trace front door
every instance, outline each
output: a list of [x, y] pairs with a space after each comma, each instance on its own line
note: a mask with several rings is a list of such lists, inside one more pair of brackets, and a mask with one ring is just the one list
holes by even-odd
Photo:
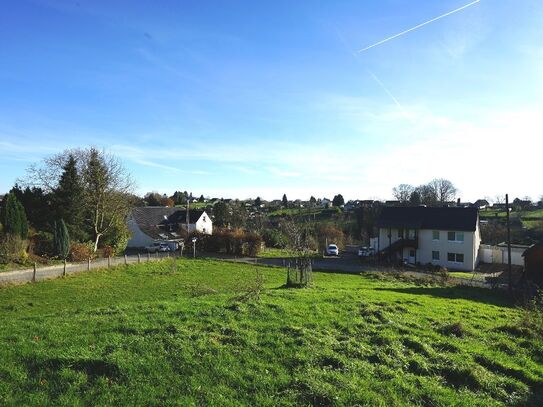
[[408, 262], [411, 264], [415, 264], [416, 260], [416, 251], [414, 249], [410, 249], [409, 252]]

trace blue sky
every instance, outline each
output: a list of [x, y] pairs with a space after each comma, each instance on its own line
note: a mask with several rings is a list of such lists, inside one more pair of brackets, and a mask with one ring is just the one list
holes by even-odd
[[390, 198], [392, 186], [402, 183], [420, 184], [437, 176], [454, 181], [465, 201], [500, 194], [538, 198], [543, 192], [543, 186], [534, 182], [541, 169], [543, 138], [543, 3], [538, 0], [482, 0], [462, 10], [360, 53], [356, 51], [469, 3], [465, 0], [420, 1], [408, 0], [260, 2], [248, 1], [87, 1], [21, 0], [3, 3], [0, 18], [0, 192], [7, 191], [31, 163], [66, 148], [92, 145], [107, 149], [121, 157], [138, 184], [138, 192], [186, 190], [210, 196], [279, 198], [285, 192], [290, 198], [329, 197], [341, 192], [346, 198]]

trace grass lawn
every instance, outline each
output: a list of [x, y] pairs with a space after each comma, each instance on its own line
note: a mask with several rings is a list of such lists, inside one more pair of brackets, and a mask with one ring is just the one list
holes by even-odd
[[[257, 257], [264, 258], [291, 258], [295, 257], [295, 255], [292, 251], [287, 249], [271, 248], [266, 247], [260, 251]], [[315, 256], [319, 256], [319, 253], [315, 251], [313, 255]]]
[[478, 273], [460, 272], [449, 272], [450, 277], [454, 277], [466, 279], [473, 279], [484, 280], [484, 276]]
[[371, 274], [360, 276], [315, 272], [313, 289], [284, 289], [285, 270], [209, 260], [179, 260], [96, 271], [40, 283], [0, 288], [0, 405], [14, 405], [157, 405], [360, 405], [383, 406], [418, 405], [492, 406], [496, 405], [543, 406], [543, 354], [541, 336], [529, 325], [518, 323], [521, 313], [499, 293], [475, 288], [424, 286]]

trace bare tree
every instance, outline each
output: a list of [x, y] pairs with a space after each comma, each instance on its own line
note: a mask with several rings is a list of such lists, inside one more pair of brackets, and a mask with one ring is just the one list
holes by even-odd
[[435, 195], [437, 202], [442, 204], [453, 201], [456, 199], [457, 190], [451, 181], [441, 178], [437, 179], [433, 179], [428, 185], [433, 191]]
[[314, 243], [309, 222], [296, 222], [292, 219], [287, 219], [282, 221], [280, 226], [283, 233], [287, 236], [289, 249], [294, 253], [296, 258], [295, 263], [295, 277], [292, 276], [289, 268], [287, 276], [287, 286], [306, 286], [312, 283], [312, 266], [311, 257], [313, 253], [312, 246]]
[[89, 216], [88, 220], [92, 228], [94, 240], [94, 251], [97, 250], [100, 238], [112, 228], [115, 223], [127, 217], [132, 206], [127, 196], [132, 193], [134, 185], [132, 180], [117, 157], [91, 147], [85, 151], [83, 159], [83, 179], [85, 194], [85, 206]]
[[501, 204], [505, 202], [505, 196], [501, 194], [497, 194], [494, 199], [494, 203], [499, 204]]
[[412, 194], [415, 190], [415, 189], [412, 185], [406, 184], [401, 184], [395, 187], [392, 190], [394, 198], [404, 204], [409, 202]]

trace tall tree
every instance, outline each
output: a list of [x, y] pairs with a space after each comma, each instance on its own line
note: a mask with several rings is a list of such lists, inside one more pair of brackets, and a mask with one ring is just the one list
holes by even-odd
[[159, 193], [155, 192], [150, 192], [145, 195], [145, 202], [146, 200], [148, 206], [163, 206], [162, 201], [163, 198]]
[[262, 205], [261, 198], [259, 197], [257, 197], [254, 202], [254, 204], [256, 207], [260, 207], [261, 203]]
[[213, 208], [214, 220], [214, 224], [219, 227], [226, 227], [229, 225], [231, 217], [228, 205], [222, 200], [216, 202]]
[[83, 205], [83, 187], [80, 175], [78, 171], [76, 158], [73, 154], [69, 154], [66, 162], [63, 166], [63, 171], [57, 186], [53, 192], [53, 201], [57, 219], [62, 219], [70, 234], [79, 240], [83, 240], [86, 238], [84, 230], [84, 213], [82, 209]]
[[94, 252], [98, 249], [99, 241], [118, 221], [126, 218], [133, 205], [128, 197], [133, 188], [133, 182], [117, 158], [92, 147], [84, 151], [83, 179], [85, 202], [88, 218], [94, 242]]
[[339, 195], [334, 196], [332, 203], [333, 206], [338, 207], [343, 206], [345, 202], [343, 197], [341, 194], [337, 194]]
[[430, 185], [426, 184], [418, 187], [417, 190], [420, 196], [420, 200], [422, 204], [429, 206], [433, 206], [437, 205], [438, 201], [438, 198], [435, 191]]
[[413, 193], [415, 189], [412, 185], [406, 184], [401, 184], [393, 188], [393, 195], [400, 203], [405, 204], [409, 203], [411, 196]]
[[3, 226], [3, 230], [5, 234], [18, 237], [24, 240], [28, 235], [28, 223], [24, 208], [17, 198], [14, 193], [10, 193], [5, 196], [0, 216], [0, 220]]
[[53, 240], [55, 253], [59, 258], [64, 259], [68, 257], [70, 249], [70, 239], [68, 230], [66, 225], [63, 219], [58, 220], [60, 221], [55, 221], [54, 226], [54, 236]]
[[282, 198], [282, 204], [284, 208], [287, 208], [288, 206], [288, 200], [286, 194], [284, 194]]
[[433, 192], [435, 196], [438, 203], [443, 204], [454, 201], [456, 198], [457, 190], [451, 181], [442, 178], [431, 180], [428, 186]]
[[418, 206], [421, 205], [421, 196], [418, 190], [415, 189], [411, 194], [409, 199], [409, 203], [414, 206]]
[[309, 200], [310, 206], [313, 207], [317, 204], [317, 201], [315, 197], [313, 196], [311, 196]]

